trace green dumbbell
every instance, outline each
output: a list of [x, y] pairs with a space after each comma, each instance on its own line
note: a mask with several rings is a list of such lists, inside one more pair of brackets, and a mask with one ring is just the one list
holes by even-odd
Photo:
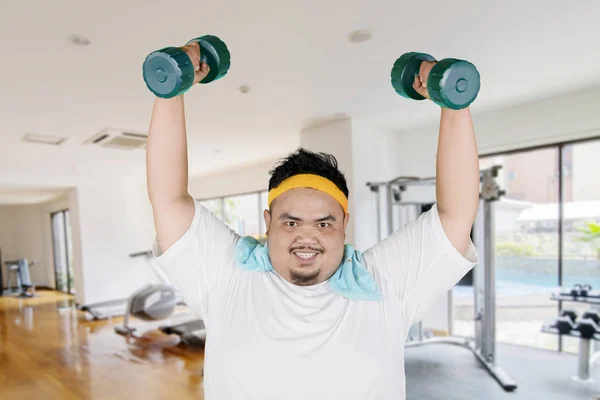
[[[476, 98], [480, 88], [480, 75], [475, 66], [467, 61], [448, 58], [438, 62], [434, 65], [426, 79], [428, 92], [431, 100], [440, 106], [456, 110], [468, 107]], [[421, 62], [426, 61], [437, 61], [431, 55], [417, 52], [408, 52], [396, 60], [391, 71], [391, 83], [396, 92], [402, 96], [416, 100], [425, 99], [413, 89], [414, 78], [419, 75]]]
[[[192, 86], [196, 74], [191, 60], [181, 47], [167, 47], [150, 53], [143, 62], [143, 78], [148, 88], [157, 96], [163, 98], [169, 98], [177, 96], [185, 92]], [[217, 36], [207, 35], [189, 41], [188, 44], [195, 41], [200, 45], [201, 63], [206, 62], [210, 68], [209, 74], [199, 83], [206, 84], [219, 79], [226, 75], [230, 67], [230, 54], [226, 45]]]

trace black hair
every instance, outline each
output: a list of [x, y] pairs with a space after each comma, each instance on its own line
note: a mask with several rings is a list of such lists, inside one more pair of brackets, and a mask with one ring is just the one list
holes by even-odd
[[269, 183], [269, 190], [277, 187], [284, 180], [292, 176], [300, 174], [314, 174], [325, 178], [333, 182], [344, 194], [348, 199], [349, 193], [345, 176], [338, 168], [338, 163], [336, 158], [331, 154], [319, 152], [313, 152], [304, 148], [300, 148], [280, 161], [270, 172], [271, 176]]

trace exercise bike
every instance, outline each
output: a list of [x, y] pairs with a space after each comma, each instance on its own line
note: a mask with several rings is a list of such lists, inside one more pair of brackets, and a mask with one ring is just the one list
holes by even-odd
[[[160, 321], [173, 316], [178, 306], [184, 305], [173, 286], [169, 284], [169, 280], [165, 275], [153, 262], [153, 256], [151, 251], [145, 251], [130, 254], [130, 258], [145, 257], [155, 273], [162, 282], [158, 284], [148, 284], [138, 290], [128, 297], [122, 325], [115, 326], [116, 333], [126, 336], [131, 335], [138, 329], [130, 325], [130, 318], [134, 317], [143, 321]], [[184, 343], [193, 346], [203, 346], [206, 336], [206, 328], [203, 321], [197, 318], [193, 318], [182, 323], [161, 326], [157, 329], [166, 334], [178, 334]], [[194, 316], [191, 312], [175, 315], [181, 317]]]

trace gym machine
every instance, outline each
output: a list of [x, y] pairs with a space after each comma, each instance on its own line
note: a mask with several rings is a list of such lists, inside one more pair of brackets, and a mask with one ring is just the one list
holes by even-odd
[[[421, 321], [411, 328], [410, 339], [406, 341], [406, 347], [415, 347], [433, 343], [458, 345], [469, 349], [502, 387], [506, 391], [514, 391], [518, 385], [496, 362], [495, 296], [495, 246], [494, 242], [495, 220], [494, 204], [504, 193], [499, 187], [495, 179], [501, 166], [495, 166], [480, 171], [481, 190], [478, 212], [472, 231], [473, 241], [477, 249], [479, 260], [473, 270], [474, 310], [475, 331], [473, 338], [448, 337], [440, 338], [426, 337]], [[394, 216], [400, 214], [402, 221], [401, 226], [420, 215], [425, 207], [434, 202], [412, 201], [402, 201], [409, 187], [435, 187], [435, 178], [403, 177], [384, 182], [368, 182], [367, 186], [377, 194], [377, 218], [378, 240], [382, 239], [382, 231], [387, 232], [386, 236], [394, 232]]]
[[128, 298], [122, 325], [115, 326], [115, 331], [119, 334], [126, 336], [133, 334], [137, 329], [129, 324], [131, 316], [143, 321], [160, 321], [170, 317], [183, 318], [185, 322], [170, 326], [162, 326], [158, 329], [167, 334], [178, 334], [184, 343], [195, 346], [202, 346], [206, 337], [206, 329], [203, 321], [194, 317], [193, 312], [176, 313], [177, 306], [184, 304], [178, 298], [175, 288], [169, 284], [169, 280], [163, 272], [151, 262], [153, 256], [151, 250], [130, 254], [130, 258], [145, 257], [155, 273], [162, 282], [158, 284], [148, 284], [136, 291]]
[[[124, 298], [88, 304], [77, 305], [78, 310], [86, 312], [90, 315], [92, 320], [103, 320], [115, 317], [126, 316], [127, 319], [128, 310], [131, 310], [131, 296], [128, 298]], [[129, 256], [133, 258], [141, 256], [145, 256], [149, 258], [153, 257], [150, 251], [143, 251], [145, 252], [134, 253]], [[165, 277], [149, 262], [155, 273], [165, 283]], [[178, 298], [176, 305], [183, 305], [182, 300]], [[156, 309], [150, 310], [148, 312], [158, 313]], [[152, 285], [147, 286], [151, 287]]]
[[125, 315], [126, 311], [127, 303], [127, 299], [116, 299], [107, 301], [94, 303], [90, 304], [77, 304], [77, 310], [88, 313], [91, 317], [92, 320], [102, 320], [109, 319], [113, 317]]
[[[5, 261], [3, 265], [7, 268], [8, 274], [7, 290], [3, 288], [2, 277], [2, 264], [0, 264], [0, 295], [9, 295], [21, 298], [27, 298], [38, 297], [35, 293], [35, 286], [31, 280], [30, 267], [39, 263], [40, 262], [34, 260], [30, 262], [25, 258], [21, 258], [16, 260]], [[13, 286], [12, 281], [13, 276], [15, 279], [15, 286]]]
[[[590, 308], [579, 317], [575, 311], [571, 310], [563, 309], [555, 320], [550, 323], [543, 325], [541, 331], [545, 333], [578, 338], [579, 342], [577, 375], [572, 376], [573, 380], [586, 383], [592, 383], [593, 381], [590, 377], [590, 372], [600, 364], [600, 293], [592, 293], [590, 285], [576, 285], [568, 292], [552, 293], [551, 299], [557, 301], [563, 301], [583, 303], [589, 304]], [[594, 344], [594, 352], [590, 354], [592, 347], [592, 341]]]

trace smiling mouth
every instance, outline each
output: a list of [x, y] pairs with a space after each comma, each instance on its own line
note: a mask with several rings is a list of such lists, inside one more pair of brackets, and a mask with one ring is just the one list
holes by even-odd
[[293, 253], [297, 259], [303, 263], [309, 263], [314, 260], [318, 256], [319, 252], [311, 251], [294, 251]]

